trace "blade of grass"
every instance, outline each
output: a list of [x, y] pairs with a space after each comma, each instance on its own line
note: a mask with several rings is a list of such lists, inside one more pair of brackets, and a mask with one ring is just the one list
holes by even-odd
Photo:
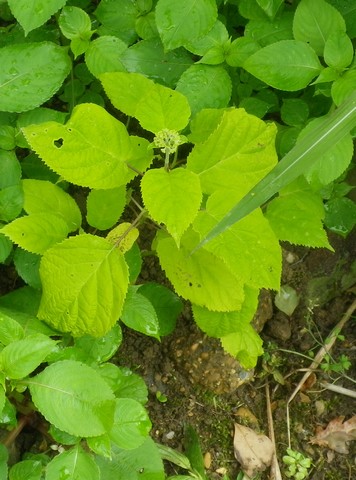
[[273, 169], [231, 209], [219, 223], [205, 236], [194, 250], [195, 251], [266, 202], [280, 190], [306, 171], [312, 165], [333, 145], [346, 135], [350, 130], [356, 126], [356, 90], [352, 95], [330, 114], [315, 128], [293, 147]]

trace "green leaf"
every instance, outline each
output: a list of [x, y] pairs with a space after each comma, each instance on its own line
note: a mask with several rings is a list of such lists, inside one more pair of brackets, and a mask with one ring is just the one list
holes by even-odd
[[[254, 288], [263, 288], [279, 289], [282, 263], [281, 247], [272, 229], [260, 210], [256, 210], [231, 227], [206, 245], [206, 249], [217, 257], [223, 260], [236, 277], [242, 282]], [[237, 195], [226, 190], [218, 190], [208, 199], [205, 211], [199, 215], [193, 225], [194, 230], [198, 231], [202, 237], [215, 226], [235, 202]]]
[[16, 145], [16, 130], [14, 127], [7, 125], [1, 125], [0, 128], [0, 148], [4, 150], [11, 150], [15, 149]]
[[345, 22], [340, 12], [325, 0], [301, 0], [295, 11], [293, 25], [294, 39], [309, 43], [316, 53], [321, 56], [323, 54], [325, 43], [332, 32], [340, 31], [345, 32], [346, 28]]
[[155, 283], [147, 283], [141, 286], [140, 285], [138, 292], [147, 298], [152, 304], [156, 312], [159, 323], [159, 332], [160, 336], [167, 335], [173, 331], [175, 327], [176, 321], [183, 308], [183, 304], [177, 295], [165, 286]]
[[87, 334], [97, 337], [103, 336], [111, 329], [118, 319], [121, 313], [128, 285], [128, 270], [123, 255], [105, 239], [87, 234], [69, 238], [58, 245], [46, 251], [41, 262], [40, 272], [43, 288], [43, 294], [38, 314], [39, 318], [44, 320], [59, 331], [70, 332], [74, 336], [79, 336]]
[[249, 287], [245, 287], [245, 299], [240, 310], [227, 312], [213, 312], [203, 307], [193, 305], [192, 307], [194, 319], [200, 329], [208, 335], [212, 337], [219, 338], [240, 330], [241, 325], [245, 325], [251, 322], [256, 311], [258, 303], [258, 290]]
[[176, 242], [178, 246], [182, 235], [187, 229], [197, 215], [202, 199], [202, 195], [199, 178], [195, 173], [181, 168], [167, 171], [163, 168], [147, 171], [141, 181], [141, 190], [144, 203], [151, 217], [158, 223], [163, 223]]
[[[199, 174], [202, 189], [204, 193], [211, 193], [218, 189], [229, 189], [237, 191], [241, 195], [259, 181], [278, 162], [274, 144], [275, 140], [276, 128], [274, 124], [267, 124], [255, 117], [246, 113], [244, 109], [231, 109], [224, 112], [218, 125], [204, 143], [196, 145], [190, 154], [187, 161], [187, 169]], [[218, 121], [219, 116], [215, 119]]]
[[22, 339], [25, 335], [24, 329], [21, 326], [5, 309], [0, 308], [0, 342], [5, 346], [11, 343]]
[[114, 189], [98, 190], [92, 190], [87, 197], [87, 220], [90, 225], [100, 230], [107, 230], [117, 223], [123, 212], [126, 204], [126, 186], [122, 186]]
[[[346, 170], [353, 158], [353, 141], [351, 135], [347, 134], [332, 146], [313, 163], [310, 167], [305, 169], [304, 175], [309, 183], [318, 187], [321, 185], [326, 185], [337, 179]], [[300, 141], [310, 132], [315, 128], [322, 124], [324, 118], [320, 117], [310, 122], [302, 131], [299, 136]]]
[[126, 69], [121, 59], [121, 54], [127, 49], [127, 45], [120, 39], [114, 36], [102, 36], [91, 42], [85, 53], [85, 61], [89, 70], [95, 77], [99, 77], [103, 73], [109, 72], [126, 71]]
[[24, 210], [30, 215], [40, 213], [51, 213], [57, 215], [67, 222], [70, 231], [76, 231], [80, 226], [82, 221], [80, 209], [73, 198], [61, 188], [51, 182], [32, 179], [26, 179], [22, 181], [22, 186], [24, 193]]
[[5, 445], [1, 444], [0, 445], [0, 480], [7, 480], [8, 478], [8, 458], [9, 456], [8, 449]]
[[[7, 46], [0, 49], [0, 61], [2, 66], [0, 74], [0, 111], [21, 112], [33, 109], [51, 98], [58, 90], [69, 73], [71, 65], [70, 59], [65, 49], [51, 42], [16, 44]], [[27, 0], [24, 1], [28, 4]]]
[[67, 223], [60, 217], [55, 214], [49, 213], [38, 213], [18, 218], [2, 228], [2, 232], [22, 248], [32, 253], [38, 254], [42, 254], [52, 246], [66, 238], [70, 230]]
[[299, 296], [294, 288], [288, 285], [282, 285], [274, 300], [275, 306], [281, 311], [287, 315], [291, 316], [298, 305], [299, 301]]
[[48, 421], [63, 431], [75, 436], [86, 437], [101, 435], [112, 428], [115, 405], [114, 400], [114, 394], [107, 384], [93, 368], [79, 362], [65, 360], [50, 365], [33, 378], [27, 380], [25, 384], [29, 386], [33, 401], [36, 407]]
[[[54, 122], [50, 122], [40, 125], [27, 126], [23, 130], [25, 136], [31, 147], [42, 159], [48, 166], [62, 176], [65, 180], [78, 185], [92, 188], [103, 189], [118, 187], [125, 183], [122, 178], [127, 172], [126, 159], [131, 156], [132, 148], [129, 136], [124, 125], [109, 114], [100, 106], [93, 104], [82, 104], [75, 107], [69, 121], [64, 125]], [[75, 163], [72, 159], [75, 151]]]
[[124, 253], [125, 259], [129, 269], [129, 283], [134, 284], [141, 271], [142, 265], [142, 260], [141, 251], [139, 247], [135, 241], [131, 249], [130, 249]]
[[325, 205], [325, 209], [326, 213], [324, 222], [328, 229], [344, 237], [346, 237], [352, 230], [356, 224], [356, 204], [351, 199], [342, 197], [343, 198], [335, 198], [328, 201]]
[[131, 480], [164, 480], [166, 477], [164, 471], [163, 463], [157, 446], [151, 438], [147, 437], [143, 444], [136, 449], [131, 450], [115, 449], [111, 460], [101, 457], [96, 457], [96, 462], [100, 469], [102, 479], [109, 480], [116, 480], [120, 479]]
[[21, 166], [14, 152], [7, 152], [0, 149], [0, 189], [2, 189], [19, 184], [21, 179]]
[[183, 237], [179, 249], [173, 239], [162, 234], [158, 235], [157, 244], [157, 252], [161, 266], [165, 271], [167, 276], [172, 283], [177, 293], [184, 298], [198, 305], [203, 306], [214, 311], [228, 311], [240, 309], [244, 298], [243, 285], [236, 276], [232, 274], [230, 269], [226, 266], [224, 262], [209, 252], [203, 249], [191, 254], [191, 251], [198, 240], [198, 235], [189, 230]]
[[100, 480], [100, 471], [93, 458], [88, 453], [84, 451], [80, 445], [76, 445], [75, 447], [56, 456], [46, 467], [46, 480], [57, 480], [62, 478], [66, 480], [75, 480], [79, 479], [94, 480]]
[[165, 128], [173, 130], [181, 130], [187, 125], [190, 115], [190, 109], [186, 98], [180, 93], [158, 84], [140, 74], [119, 72], [101, 74], [100, 78], [106, 93], [115, 107], [129, 116], [133, 116], [138, 119], [143, 128], [156, 133]]
[[2, 371], [4, 372], [6, 376], [12, 379], [20, 379], [25, 377], [35, 370], [45, 359], [54, 348], [57, 342], [53, 341], [45, 335], [39, 333], [37, 334], [30, 335], [25, 338], [12, 342], [3, 349], [0, 354], [0, 362]]
[[170, 51], [165, 51], [162, 43], [160, 39], [156, 37], [151, 39], [141, 41], [131, 46], [127, 50], [123, 52], [120, 58], [128, 72], [135, 72], [143, 74], [156, 81], [172, 88], [174, 88], [181, 75], [193, 62], [191, 56], [185, 49], [181, 48]]
[[9, 222], [15, 218], [21, 213], [23, 205], [23, 191], [21, 185], [14, 185], [0, 190], [0, 221]]
[[[0, 318], [4, 317], [6, 321], [10, 318], [18, 323], [23, 329], [25, 336], [31, 335], [39, 333], [49, 336], [59, 335], [57, 331], [53, 330], [44, 323], [35, 317], [38, 307], [39, 301], [36, 297], [40, 295], [39, 292], [29, 287], [25, 287], [13, 291], [5, 296], [1, 297]], [[22, 301], [26, 305], [21, 305]]]
[[74, 346], [81, 348], [85, 352], [87, 357], [97, 364], [108, 361], [115, 353], [119, 347], [122, 341], [122, 332], [120, 327], [117, 323], [107, 334], [100, 338], [96, 338], [86, 335], [80, 337], [74, 340]]
[[185, 48], [196, 55], [203, 56], [212, 48], [224, 45], [229, 39], [229, 35], [227, 30], [224, 24], [219, 20], [217, 20], [214, 25], [208, 33], [202, 37], [191, 39], [185, 44]]
[[41, 480], [42, 476], [42, 472], [43, 468], [41, 462], [37, 460], [25, 460], [19, 462], [12, 466], [9, 472], [9, 480], [22, 480], [26, 477], [26, 480]]
[[30, 0], [32, 1], [24, 0], [8, 0], [8, 4], [12, 13], [24, 30], [26, 37], [29, 32], [41, 26], [54, 14], [66, 4], [66, 0]]
[[136, 292], [137, 287], [129, 287], [121, 316], [121, 321], [129, 327], [137, 331], [159, 339], [159, 324], [156, 312], [153, 306], [149, 300], [141, 294]]
[[347, 71], [342, 76], [334, 81], [331, 88], [331, 95], [333, 100], [336, 105], [340, 105], [342, 102], [346, 102], [349, 96], [354, 97], [354, 94], [356, 82], [356, 69], [351, 69]]
[[281, 118], [286, 125], [294, 126], [298, 127], [304, 125], [309, 116], [309, 108], [307, 102], [301, 99], [297, 98], [287, 98], [283, 100], [280, 113]]
[[260, 80], [277, 89], [289, 91], [296, 91], [305, 88], [311, 81], [315, 77], [320, 73], [322, 67], [316, 54], [308, 44], [301, 41], [293, 40], [282, 40], [265, 47], [255, 53], [248, 58], [244, 64], [243, 68]]
[[289, 40], [293, 39], [292, 24], [293, 26], [293, 14], [290, 12], [286, 12], [272, 20], [266, 18], [262, 19], [250, 20], [247, 24], [245, 30], [245, 37], [253, 40], [263, 47], [282, 40]]
[[330, 115], [325, 118], [322, 123], [299, 142], [288, 153], [277, 165], [272, 171], [268, 174], [247, 194], [240, 201], [219, 223], [216, 227], [208, 233], [204, 239], [200, 242], [199, 247], [203, 245], [238, 221], [271, 198], [277, 192], [301, 175], [323, 154], [333, 145], [349, 132], [356, 124], [356, 92], [337, 109]]
[[89, 40], [91, 32], [91, 20], [88, 14], [82, 9], [77, 7], [70, 6], [68, 7], [64, 7], [62, 10], [58, 20], [58, 24], [63, 35], [68, 39], [73, 39], [80, 38]]
[[39, 267], [41, 258], [40, 255], [31, 253], [20, 248], [16, 248], [13, 259], [16, 270], [20, 277], [30, 286], [36, 289], [41, 289], [41, 281], [39, 275]]
[[109, 433], [110, 438], [114, 444], [123, 449], [132, 450], [142, 445], [148, 435], [151, 428], [151, 423], [144, 407], [140, 403], [135, 400], [127, 398], [116, 399], [116, 403], [113, 426]]
[[232, 42], [226, 54], [226, 63], [233, 67], [242, 67], [247, 59], [249, 57], [260, 49], [260, 45], [254, 40], [250, 38], [243, 36], [245, 37], [239, 37]]
[[74, 445], [80, 442], [81, 438], [64, 432], [53, 425], [50, 425], [48, 432], [56, 443], [63, 445]]
[[135, 26], [137, 11], [135, 3], [130, 0], [120, 0], [120, 8], [118, 8], [118, 0], [105, 0], [100, 2], [94, 13], [97, 18], [102, 25], [98, 30], [101, 35], [112, 35], [117, 37], [127, 44], [133, 44], [137, 38], [137, 35], [135, 31]]
[[156, 21], [158, 30], [166, 50], [172, 50], [178, 47], [183, 46], [190, 41], [201, 37], [208, 33], [215, 23], [217, 16], [217, 8], [214, 0], [181, 0], [177, 2], [173, 0], [159, 0], [156, 7]]
[[232, 333], [221, 338], [221, 342], [224, 349], [229, 353], [238, 359], [242, 366], [246, 369], [254, 368], [256, 365], [258, 357], [263, 354], [262, 340], [251, 325], [241, 324], [239, 331]]
[[199, 65], [195, 64], [190, 67], [183, 73], [178, 82], [177, 87], [177, 91], [182, 93], [188, 99], [193, 116], [204, 108], [222, 108], [226, 107], [230, 100], [232, 87], [229, 75], [222, 66]]
[[108, 434], [104, 434], [99, 436], [94, 437], [90, 437], [86, 439], [87, 444], [90, 449], [95, 453], [101, 456], [111, 459], [112, 457], [112, 446], [110, 438]]
[[258, 4], [268, 17], [273, 20], [280, 7], [283, 2], [283, 0], [256, 0]]
[[269, 203], [267, 211], [267, 217], [272, 228], [279, 239], [287, 242], [313, 247], [323, 247], [331, 249], [325, 232], [322, 225], [322, 220], [324, 217], [324, 209], [322, 200], [319, 194], [313, 193], [302, 177], [280, 191], [280, 195]]
[[354, 50], [352, 42], [348, 35], [342, 31], [335, 31], [330, 34], [327, 39], [325, 43], [324, 53], [324, 57], [326, 64], [337, 69], [342, 69], [347, 67], [351, 64], [354, 54]]
[[5, 236], [0, 232], [0, 263], [4, 263], [10, 254], [12, 250], [13, 246], [12, 242]]
[[148, 390], [144, 380], [138, 375], [134, 373], [126, 367], [119, 367], [111, 363], [105, 363], [97, 367], [97, 370], [105, 380], [118, 398], [131, 398], [143, 404], [147, 403], [148, 397]]

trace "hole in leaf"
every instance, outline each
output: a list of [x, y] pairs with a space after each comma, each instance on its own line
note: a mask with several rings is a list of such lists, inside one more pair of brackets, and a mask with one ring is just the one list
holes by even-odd
[[59, 138], [59, 139], [53, 141], [54, 146], [58, 148], [61, 148], [63, 145], [63, 138]]

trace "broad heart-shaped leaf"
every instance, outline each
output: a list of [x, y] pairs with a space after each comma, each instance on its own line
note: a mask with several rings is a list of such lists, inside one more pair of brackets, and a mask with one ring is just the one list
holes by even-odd
[[266, 46], [249, 57], [242, 67], [251, 74], [267, 84], [277, 89], [288, 91], [296, 91], [305, 88], [321, 71], [322, 67], [316, 54], [312, 48], [306, 43], [298, 40], [283, 40]]
[[117, 398], [116, 403], [113, 426], [109, 434], [113, 443], [121, 448], [129, 450], [139, 447], [145, 440], [151, 428], [151, 423], [144, 407], [137, 401], [131, 398]]
[[125, 183], [123, 179], [128, 170], [125, 162], [131, 154], [132, 148], [130, 138], [124, 125], [106, 112], [104, 108], [94, 104], [79, 104], [74, 109], [71, 117], [65, 126], [54, 121], [39, 125], [34, 125], [23, 128], [23, 132], [31, 147], [51, 169], [55, 171], [68, 181], [81, 186], [100, 189], [105, 189], [117, 187]]
[[273, 195], [304, 173], [318, 160], [318, 158], [348, 133], [356, 124], [356, 91], [347, 100], [330, 115], [323, 119], [323, 122], [315, 128], [291, 149], [285, 157], [254, 187], [233, 208], [202, 240], [197, 248], [202, 246], [210, 240], [221, 233], [231, 225], [235, 223], [270, 199]]
[[159, 232], [157, 240], [157, 252], [161, 266], [179, 295], [197, 305], [205, 307], [213, 311], [231, 311], [240, 309], [244, 299], [243, 285], [222, 260], [204, 249], [191, 254], [192, 249], [198, 241], [198, 235], [190, 229], [182, 238], [181, 245], [178, 249], [174, 239]]
[[192, 307], [194, 319], [200, 329], [208, 335], [212, 337], [220, 338], [229, 334], [241, 330], [241, 325], [245, 325], [250, 323], [256, 311], [258, 303], [258, 290], [245, 286], [245, 299], [240, 310], [227, 312], [213, 312], [205, 308], [193, 304]]
[[39, 106], [53, 96], [60, 87], [70, 71], [71, 65], [70, 59], [65, 49], [51, 42], [15, 44], [4, 47], [0, 49], [0, 61], [1, 65], [0, 78], [0, 111], [17, 112], [22, 112], [27, 111]]
[[246, 369], [254, 368], [256, 365], [258, 357], [263, 354], [263, 350], [262, 346], [263, 342], [251, 325], [248, 325], [241, 323], [238, 330], [221, 338], [221, 344], [226, 351], [238, 359], [242, 366]]
[[42, 474], [43, 466], [39, 460], [34, 460], [24, 460], [17, 463], [12, 466], [9, 473], [9, 479], [14, 480], [21, 480], [25, 478], [31, 480], [41, 480]]
[[79, 362], [68, 360], [64, 360], [50, 365], [39, 374], [34, 377], [23, 382], [29, 387], [33, 401], [36, 407], [48, 421], [61, 430], [75, 436], [82, 437], [87, 437], [100, 435], [110, 430], [113, 424], [115, 405], [113, 392], [105, 381], [93, 368]]
[[159, 0], [156, 7], [156, 19], [157, 27], [163, 43], [167, 50], [171, 50], [184, 45], [190, 41], [201, 37], [208, 33], [215, 23], [217, 16], [217, 9], [215, 0], [181, 0], [178, 2], [174, 0]]
[[69, 332], [74, 336], [79, 336], [87, 334], [97, 337], [105, 335], [114, 325], [120, 316], [128, 286], [128, 269], [122, 253], [105, 239], [87, 234], [68, 238], [60, 244], [46, 251], [42, 259], [40, 269], [43, 291], [38, 317], [60, 331]]
[[199, 178], [194, 172], [179, 168], [169, 171], [162, 168], [150, 170], [145, 174], [141, 181], [141, 190], [144, 204], [152, 218], [157, 222], [165, 224], [168, 231], [175, 240], [178, 246], [182, 235], [193, 221], [197, 214], [202, 200], [202, 195]]
[[52, 213], [38, 213], [21, 217], [16, 219], [1, 229], [2, 233], [9, 237], [13, 242], [18, 244], [22, 248], [32, 253], [39, 254], [44, 253], [47, 249], [66, 238], [71, 229], [66, 221], [57, 215]]
[[244, 109], [231, 109], [223, 112], [222, 116], [217, 126], [208, 137], [206, 141], [195, 146], [188, 158], [187, 165], [188, 170], [198, 173], [204, 193], [211, 193], [218, 189], [233, 189], [241, 194], [245, 193], [265, 175], [278, 162], [274, 144], [276, 132], [275, 124], [267, 124], [256, 117], [246, 113]]
[[106, 230], [112, 227], [119, 219], [124, 209], [126, 202], [126, 186], [123, 186], [112, 189], [100, 190], [92, 190], [87, 197], [87, 220], [90, 225], [100, 230]]
[[[206, 249], [225, 262], [232, 272], [244, 283], [255, 288], [263, 288], [279, 289], [282, 263], [281, 249], [278, 240], [268, 222], [264, 217], [260, 209], [253, 212], [206, 245]], [[216, 225], [230, 209], [236, 200], [236, 194], [228, 190], [218, 190], [208, 199], [205, 211], [199, 215], [193, 225], [193, 229], [199, 232], [201, 238]]]
[[221, 66], [194, 64], [185, 71], [180, 78], [177, 84], [177, 91], [180, 92], [188, 99], [193, 118], [199, 111], [205, 108], [223, 108], [227, 106], [231, 97], [232, 86], [230, 77], [225, 68]]
[[295, 11], [293, 25], [293, 33], [296, 40], [300, 40], [309, 43], [318, 55], [322, 55], [326, 41], [331, 33], [338, 31], [346, 32], [346, 27], [345, 22], [340, 12], [328, 2], [324, 0], [301, 0]]
[[165, 128], [178, 131], [183, 129], [187, 125], [190, 115], [190, 108], [187, 99], [180, 93], [169, 88], [155, 83], [141, 74], [121, 72], [114, 72], [101, 75], [100, 78], [106, 93], [115, 107], [129, 116], [133, 116], [137, 118], [143, 128], [152, 132], [156, 133]]
[[126, 297], [121, 317], [122, 322], [129, 327], [137, 331], [159, 339], [159, 324], [156, 312], [153, 306], [149, 300], [141, 294], [136, 292], [137, 287], [129, 287], [128, 293]]
[[57, 480], [61, 478], [68, 480], [75, 480], [79, 479], [92, 480], [100, 480], [100, 471], [91, 455], [83, 450], [79, 444], [68, 450], [63, 452], [52, 459], [46, 466], [46, 480]]
[[75, 231], [80, 227], [82, 219], [80, 210], [74, 199], [62, 189], [56, 185], [48, 181], [32, 179], [24, 179], [22, 182], [22, 186], [24, 193], [24, 210], [29, 214], [46, 213], [50, 213], [58, 215], [66, 221], [71, 231]]
[[6, 376], [12, 379], [20, 379], [25, 377], [35, 370], [44, 360], [50, 352], [54, 349], [56, 342], [45, 335], [39, 333], [37, 334], [30, 335], [25, 338], [12, 342], [3, 349], [0, 354], [0, 360], [1, 370], [4, 372]]
[[331, 249], [326, 233], [323, 228], [322, 221], [325, 214], [324, 208], [321, 196], [311, 190], [305, 180], [301, 177], [280, 191], [280, 195], [269, 203], [267, 211], [267, 217], [271, 226], [279, 239], [285, 241], [310, 247], [323, 247]]
[[8, 4], [12, 13], [24, 30], [26, 35], [31, 31], [41, 26], [54, 14], [65, 5], [67, 0], [8, 0]]

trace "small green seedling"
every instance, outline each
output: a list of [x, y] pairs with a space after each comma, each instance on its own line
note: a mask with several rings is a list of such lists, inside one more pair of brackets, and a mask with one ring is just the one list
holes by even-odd
[[283, 456], [283, 461], [287, 468], [285, 474], [287, 478], [292, 478], [296, 480], [302, 480], [308, 477], [308, 471], [311, 466], [311, 459], [305, 456], [301, 453], [288, 448], [287, 451], [287, 455]]

